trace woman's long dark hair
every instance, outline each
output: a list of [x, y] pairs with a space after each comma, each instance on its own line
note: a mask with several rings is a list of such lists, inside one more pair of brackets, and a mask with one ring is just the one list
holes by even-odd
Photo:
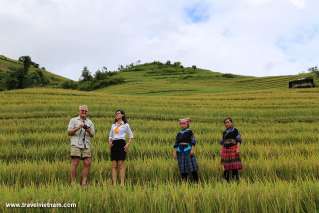
[[[127, 123], [127, 118], [126, 118], [124, 110], [119, 109], [115, 111], [115, 116], [117, 112], [121, 112], [122, 116], [123, 115], [122, 119], [125, 124]], [[117, 120], [115, 117], [114, 123], [118, 122], [117, 121]]]

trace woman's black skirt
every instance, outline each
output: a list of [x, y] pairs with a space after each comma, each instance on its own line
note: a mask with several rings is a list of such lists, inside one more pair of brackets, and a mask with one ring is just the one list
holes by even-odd
[[113, 142], [113, 146], [111, 148], [111, 161], [112, 161], [116, 160], [114, 161], [125, 160], [126, 158], [126, 153], [124, 149], [125, 144], [126, 146], [126, 141], [124, 140], [114, 140]]

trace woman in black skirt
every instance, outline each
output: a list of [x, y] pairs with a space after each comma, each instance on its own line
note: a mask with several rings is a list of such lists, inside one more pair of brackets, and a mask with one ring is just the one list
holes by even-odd
[[[109, 135], [109, 146], [111, 154], [112, 168], [112, 179], [113, 185], [116, 185], [117, 179], [117, 174], [119, 173], [121, 185], [123, 186], [125, 181], [125, 170], [126, 170], [124, 162], [126, 158], [126, 154], [131, 143], [132, 142], [133, 134], [132, 132], [125, 116], [125, 112], [122, 110], [117, 110], [115, 113], [115, 119], [113, 124], [112, 125]], [[126, 135], [128, 135], [129, 140], [126, 144]]]

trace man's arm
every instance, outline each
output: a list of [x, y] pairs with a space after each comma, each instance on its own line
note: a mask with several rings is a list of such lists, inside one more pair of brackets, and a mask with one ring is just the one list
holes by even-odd
[[68, 135], [70, 136], [74, 136], [77, 131], [83, 127], [83, 125], [79, 125], [81, 126], [68, 130]]
[[76, 132], [84, 126], [84, 125], [82, 122], [78, 127], [74, 127], [75, 125], [73, 120], [70, 120], [70, 122], [68, 126], [68, 135], [71, 136], [75, 135]]
[[93, 122], [92, 122], [90, 127], [85, 130], [89, 135], [90, 137], [94, 137], [95, 133], [95, 128]]

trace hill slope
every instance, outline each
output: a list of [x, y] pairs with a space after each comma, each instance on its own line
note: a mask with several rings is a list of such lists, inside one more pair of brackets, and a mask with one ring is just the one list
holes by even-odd
[[[181, 95], [205, 93], [214, 93], [238, 91], [249, 91], [275, 89], [286, 90], [288, 86], [288, 81], [308, 76], [314, 76], [310, 73], [306, 74], [286, 76], [262, 77], [245, 76], [230, 74], [225, 74], [195, 67], [184, 67], [178, 62], [171, 64], [164, 64], [160, 62], [152, 62], [143, 64], [127, 66], [108, 79], [113, 80], [124, 79], [124, 83], [108, 86], [97, 91], [115, 94], [152, 95]], [[2, 74], [10, 70], [24, 66], [20, 61], [10, 59], [0, 55], [0, 89], [4, 83], [4, 79]], [[69, 79], [57, 75], [42, 69], [31, 66], [30, 72], [41, 71], [49, 81], [48, 87], [60, 85]], [[318, 79], [315, 80], [318, 86]]]
[[127, 83], [107, 87], [100, 90], [114, 94], [128, 94], [151, 95], [166, 95], [206, 93], [231, 92], [234, 91], [246, 91], [270, 89], [287, 89], [289, 80], [292, 80], [311, 75], [309, 74], [286, 76], [264, 77], [254, 77], [220, 73], [198, 68], [194, 69], [190, 67], [186, 68], [179, 66], [160, 64], [155, 62], [140, 65], [136, 65], [124, 71], [119, 72], [117, 76], [124, 78]]
[[[4, 73], [5, 73], [11, 70], [15, 70], [23, 67], [23, 63], [19, 61], [11, 59], [7, 57], [0, 55], [0, 84], [4, 84], [3, 79]], [[58, 85], [63, 82], [69, 79], [66, 78], [61, 76], [60, 76], [46, 70], [34, 67], [35, 66], [31, 66], [29, 69], [29, 73], [33, 73], [39, 71], [41, 71], [45, 77], [49, 82], [48, 86], [51, 86]]]

